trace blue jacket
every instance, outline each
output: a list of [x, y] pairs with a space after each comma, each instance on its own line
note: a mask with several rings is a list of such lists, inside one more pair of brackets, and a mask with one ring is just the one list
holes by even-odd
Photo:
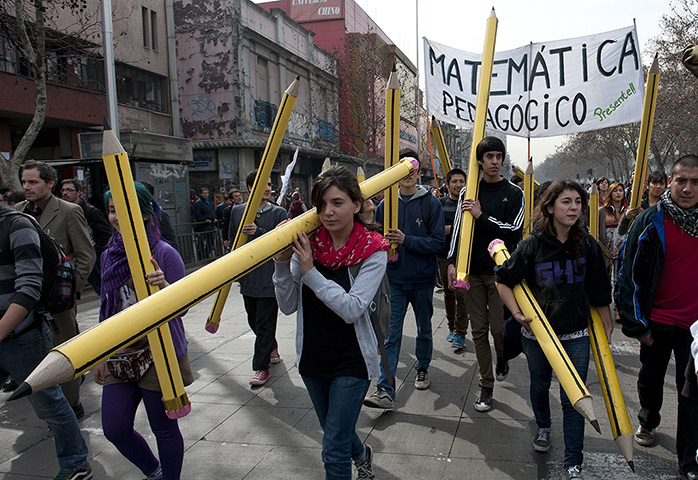
[[662, 272], [665, 255], [665, 234], [664, 225], [665, 213], [659, 202], [642, 213], [634, 221], [621, 251], [622, 264], [620, 272], [615, 301], [618, 306], [622, 324], [622, 331], [627, 337], [641, 338], [646, 336], [650, 333], [649, 320], [655, 296]]
[[[398, 248], [398, 257], [397, 261], [389, 263], [386, 270], [390, 282], [404, 286], [411, 286], [415, 288], [423, 288], [435, 285], [438, 268], [437, 254], [445, 245], [445, 228], [443, 211], [439, 200], [423, 187], [419, 187], [417, 192], [406, 202], [403, 195], [399, 195], [398, 210], [398, 229], [405, 234], [405, 240]], [[376, 211], [376, 222], [382, 225], [384, 216], [384, 201], [381, 202]], [[422, 201], [426, 202], [424, 210], [429, 218], [423, 218]], [[422, 200], [425, 195], [429, 197]]]

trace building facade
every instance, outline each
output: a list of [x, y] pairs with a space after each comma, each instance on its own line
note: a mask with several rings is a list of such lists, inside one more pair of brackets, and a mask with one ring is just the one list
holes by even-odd
[[[401, 90], [400, 148], [419, 151], [418, 142], [426, 132], [425, 125], [419, 125], [422, 135], [418, 134], [418, 105], [417, 68], [354, 0], [328, 0], [320, 3], [289, 0], [279, 0], [259, 4], [270, 11], [280, 9], [301, 25], [315, 33], [315, 43], [336, 56], [340, 81], [339, 94], [339, 133], [342, 152], [358, 158], [369, 176], [383, 169], [385, 122], [385, 86], [391, 70], [395, 65]], [[424, 112], [420, 109], [420, 117], [424, 120]]]
[[245, 176], [259, 165], [284, 92], [294, 79], [299, 78], [299, 93], [272, 174], [273, 189], [279, 191], [281, 178], [295, 151], [299, 147], [299, 158], [291, 180], [291, 190], [298, 189], [307, 201], [313, 179], [320, 171], [325, 157], [340, 157], [338, 135], [338, 82], [336, 58], [314, 43], [314, 33], [297, 24], [281, 10], [268, 11], [247, 0], [224, 0], [216, 3], [186, 0], [175, 2], [175, 13], [178, 59], [179, 96], [181, 104], [182, 134], [193, 141], [194, 161], [190, 174], [192, 188], [207, 187], [219, 193], [234, 187], [246, 192]]
[[[174, 71], [168, 56], [174, 45], [172, 29], [168, 29], [168, 10], [171, 17], [171, 0], [143, 0], [136, 5], [126, 2], [113, 2], [114, 48], [119, 125], [123, 141], [133, 163], [135, 179], [152, 181], [156, 186], [156, 195], [176, 223], [189, 223], [187, 168], [192, 159], [190, 142], [179, 137], [179, 111], [176, 98], [171, 95], [170, 78]], [[45, 65], [47, 79], [46, 119], [40, 133], [26, 157], [50, 162], [58, 169], [60, 178], [77, 178], [84, 182], [86, 193], [99, 205], [98, 199], [108, 186], [101, 162], [101, 131], [104, 118], [107, 114], [100, 5], [100, 0], [87, 0], [82, 10], [61, 9], [59, 5], [44, 0], [47, 22]], [[0, 108], [0, 151], [5, 158], [9, 158], [26, 130], [34, 113], [36, 92], [31, 68], [16, 41], [14, 18], [7, 11], [1, 21], [3, 28], [0, 34], [0, 86], [4, 99]], [[173, 171], [180, 182], [174, 182], [172, 173], [163, 179], [162, 170]]]

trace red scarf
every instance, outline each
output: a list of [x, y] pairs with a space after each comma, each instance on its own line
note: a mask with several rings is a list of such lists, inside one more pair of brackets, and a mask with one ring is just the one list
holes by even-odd
[[332, 245], [332, 240], [327, 229], [323, 226], [314, 234], [311, 236], [310, 240], [313, 251], [314, 258], [324, 266], [333, 270], [335, 270], [343, 266], [349, 266], [361, 263], [377, 251], [387, 251], [390, 245], [380, 233], [370, 231], [359, 222], [355, 222], [354, 226], [349, 238], [344, 246], [335, 251]]

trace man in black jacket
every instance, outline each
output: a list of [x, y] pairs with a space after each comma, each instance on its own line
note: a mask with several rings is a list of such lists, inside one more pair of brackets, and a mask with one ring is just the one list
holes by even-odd
[[[497, 137], [485, 137], [477, 146], [476, 155], [482, 176], [479, 185], [478, 200], [464, 198], [462, 208], [475, 218], [469, 281], [471, 287], [465, 293], [473, 339], [480, 372], [480, 395], [475, 404], [475, 410], [483, 412], [491, 408], [495, 376], [492, 367], [492, 358], [489, 337], [491, 332], [497, 357], [496, 380], [503, 381], [510, 370], [503, 356], [502, 342], [504, 331], [503, 305], [496, 288], [494, 278], [494, 262], [488, 252], [488, 246], [493, 239], [502, 239], [509, 250], [513, 252], [521, 236], [524, 214], [524, 199], [522, 190], [502, 177], [500, 173], [506, 153], [504, 143]], [[456, 279], [456, 256], [460, 219], [458, 215], [454, 224], [453, 238], [449, 255], [448, 275], [450, 289]], [[479, 175], [479, 172], [470, 172], [469, 175]]]
[[212, 203], [209, 198], [209, 190], [205, 187], [201, 189], [199, 199], [193, 204], [193, 214], [195, 223], [194, 227], [194, 231], [200, 234], [198, 239], [199, 243], [200, 253], [201, 258], [205, 259], [209, 257], [213, 244], [214, 225], [217, 223], [216, 217]]
[[96, 259], [92, 270], [87, 280], [99, 296], [101, 288], [101, 254], [105, 249], [112, 235], [112, 229], [104, 215], [94, 206], [86, 202], [81, 195], [82, 192], [80, 182], [75, 179], [66, 179], [61, 182], [61, 192], [63, 200], [79, 205], [82, 209], [88, 226], [88, 230], [96, 253]]

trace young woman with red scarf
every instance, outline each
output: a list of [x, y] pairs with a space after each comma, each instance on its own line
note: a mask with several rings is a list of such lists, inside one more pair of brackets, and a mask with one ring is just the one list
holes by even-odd
[[[368, 308], [378, 289], [386, 268], [389, 244], [380, 234], [367, 229], [360, 217], [363, 201], [357, 178], [346, 167], [331, 167], [320, 174], [312, 190], [311, 201], [316, 207], [323, 226], [311, 237], [301, 232], [291, 248], [275, 258], [274, 286], [280, 310], [287, 315], [297, 311], [296, 351], [296, 365], [306, 386], [323, 431], [322, 454], [327, 480], [352, 480], [352, 461], [357, 466], [358, 478], [374, 479], [371, 468], [372, 452], [370, 447], [362, 443], [355, 430], [360, 410], [371, 380], [379, 375], [377, 340], [371, 324]], [[353, 278], [349, 266], [361, 264], [357, 276]]]

